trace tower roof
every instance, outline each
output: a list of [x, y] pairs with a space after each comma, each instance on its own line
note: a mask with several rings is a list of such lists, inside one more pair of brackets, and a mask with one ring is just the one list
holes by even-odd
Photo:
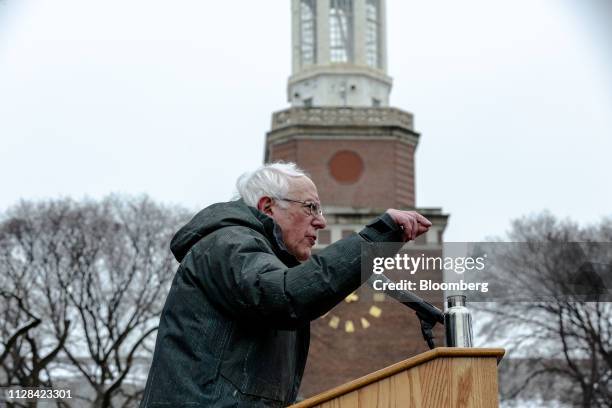
[[386, 71], [386, 33], [385, 0], [292, 0], [292, 23], [293, 70], [288, 82], [288, 101], [294, 106], [388, 106], [392, 82]]

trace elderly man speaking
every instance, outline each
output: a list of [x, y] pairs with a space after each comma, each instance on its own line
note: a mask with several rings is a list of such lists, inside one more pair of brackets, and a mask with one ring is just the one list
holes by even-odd
[[316, 187], [304, 172], [291, 163], [273, 163], [241, 176], [237, 183], [240, 200], [215, 204], [201, 211], [174, 236], [170, 248], [180, 264], [163, 309], [153, 358], [141, 407], [283, 407], [295, 401], [304, 370], [309, 346], [309, 322], [325, 313], [362, 284], [360, 257], [361, 242], [401, 242], [410, 240], [427, 231], [432, 223], [416, 212], [390, 209], [355, 235], [342, 239], [314, 255], [312, 251], [318, 231], [326, 226]]

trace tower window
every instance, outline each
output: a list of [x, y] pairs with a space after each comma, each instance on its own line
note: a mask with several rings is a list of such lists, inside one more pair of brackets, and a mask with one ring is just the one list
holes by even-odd
[[300, 54], [302, 66], [314, 64], [316, 61], [316, 0], [300, 0]]
[[381, 68], [380, 47], [380, 0], [366, 0], [366, 42], [365, 46], [366, 50], [366, 61], [367, 65], [376, 68]]
[[352, 0], [330, 0], [329, 24], [330, 30], [330, 58], [331, 62], [353, 62], [353, 4]]

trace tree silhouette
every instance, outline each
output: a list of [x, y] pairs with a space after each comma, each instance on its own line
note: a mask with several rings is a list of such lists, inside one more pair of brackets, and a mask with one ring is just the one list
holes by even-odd
[[514, 221], [507, 240], [520, 244], [506, 246], [502, 254], [496, 255], [497, 267], [493, 276], [488, 278], [505, 293], [495, 303], [475, 304], [475, 308], [485, 311], [488, 317], [480, 332], [488, 334], [487, 342], [504, 339], [507, 348], [535, 358], [515, 376], [522, 379], [513, 384], [503, 397], [511, 399], [538, 388], [544, 393], [553, 391], [555, 399], [574, 406], [587, 407], [612, 407], [612, 306], [606, 281], [612, 274], [612, 219], [604, 220], [600, 225], [582, 228], [570, 221], [561, 221], [547, 213]]

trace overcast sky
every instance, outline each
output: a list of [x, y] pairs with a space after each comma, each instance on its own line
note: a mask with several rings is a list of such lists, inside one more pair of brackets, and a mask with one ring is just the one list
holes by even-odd
[[[0, 211], [19, 200], [66, 196], [99, 198], [111, 192], [135, 194], [145, 193], [162, 202], [180, 204], [193, 209], [232, 197], [236, 176], [262, 163], [265, 132], [269, 130], [272, 112], [288, 107], [285, 90], [290, 70], [290, 5], [288, 0], [172, 1], [0, 0]], [[546, 209], [557, 215], [589, 224], [612, 214], [612, 2], [605, 0], [488, 0], [444, 1], [388, 0], [389, 74], [394, 78], [391, 105], [415, 114], [415, 126], [421, 137], [416, 156], [417, 206], [440, 207], [451, 216], [445, 239], [449, 241], [478, 241], [487, 236], [504, 234], [511, 219]]]

